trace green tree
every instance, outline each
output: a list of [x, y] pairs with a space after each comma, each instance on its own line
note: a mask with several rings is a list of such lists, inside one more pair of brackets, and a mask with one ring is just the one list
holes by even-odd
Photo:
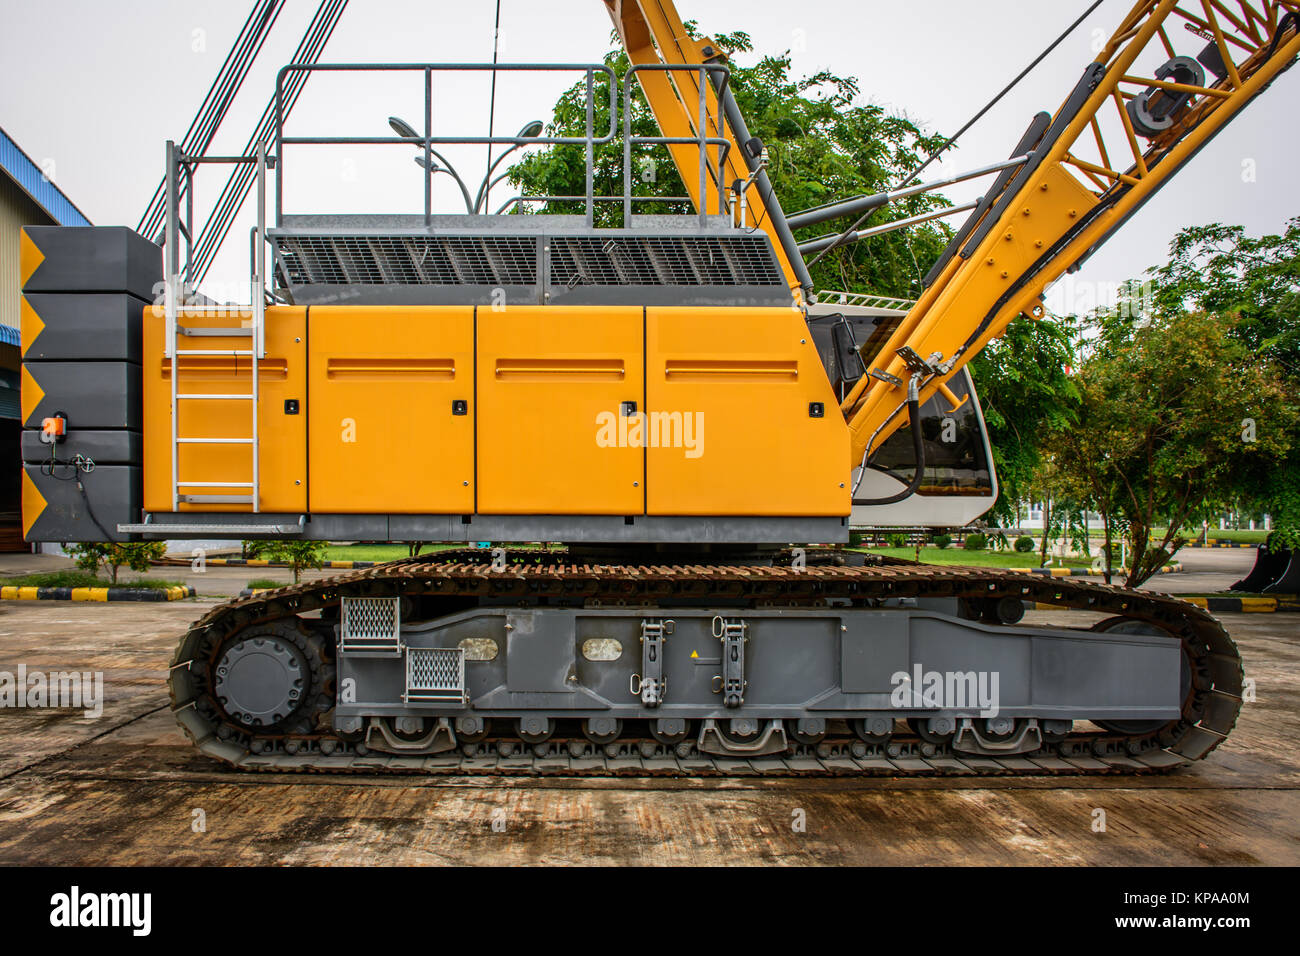
[[[1158, 313], [1147, 320], [1124, 307], [1096, 314], [1090, 326], [1089, 352], [1079, 371], [1080, 404], [1077, 428], [1056, 432], [1051, 451], [1054, 464], [1081, 496], [1088, 496], [1103, 518], [1108, 566], [1113, 535], [1119, 530], [1131, 552], [1125, 587], [1136, 588], [1154, 574], [1184, 542], [1181, 529], [1233, 495], [1243, 469], [1278, 467], [1292, 447], [1300, 414], [1275, 366], [1258, 358], [1236, 335], [1233, 317], [1206, 312]], [[1154, 528], [1163, 523], [1164, 536], [1156, 541]]]
[[[1293, 396], [1300, 390], [1300, 231], [1300, 216], [1289, 220], [1284, 233], [1250, 237], [1241, 226], [1214, 224], [1185, 228], [1173, 239], [1169, 263], [1150, 272], [1155, 281], [1154, 305], [1164, 315], [1192, 308], [1233, 315], [1231, 335], [1260, 360], [1275, 365]], [[1280, 468], [1258, 460], [1242, 463], [1233, 499], [1250, 509], [1270, 513], [1281, 533], [1278, 540], [1300, 538], [1300, 442], [1295, 442]]]
[[[793, 77], [789, 52], [752, 59], [753, 45], [748, 35], [740, 32], [714, 35], [715, 45], [730, 57], [730, 86], [751, 133], [764, 141], [769, 153], [768, 171], [776, 194], [786, 212], [890, 188], [944, 140], [875, 104], [856, 104], [860, 92], [857, 80], [825, 71], [799, 78]], [[914, 298], [921, 290], [921, 280], [946, 243], [950, 233], [943, 225], [926, 225], [915, 229], [884, 234], [834, 250], [811, 267], [815, 286]], [[585, 146], [551, 146], [532, 153], [511, 168], [509, 178], [521, 194], [534, 196], [581, 195], [585, 192]], [[685, 188], [664, 146], [637, 146], [633, 155], [633, 196], [685, 196]], [[619, 197], [623, 182], [622, 124], [614, 141], [595, 148], [594, 194]], [[557, 102], [547, 136], [583, 136], [586, 124], [585, 80], [566, 91]], [[876, 214], [879, 221], [902, 218], [950, 204], [933, 194], [903, 200]], [[631, 101], [633, 135], [662, 136], [638, 87]], [[608, 129], [608, 81], [598, 76], [595, 85], [595, 130]], [[622, 224], [620, 203], [597, 203], [596, 223], [605, 227]], [[637, 202], [636, 213], [688, 212], [680, 203]], [[620, 47], [603, 59], [621, 80], [630, 63]], [[797, 232], [800, 241], [845, 228], [851, 223], [842, 221]], [[540, 212], [580, 212], [578, 202], [543, 205]]]
[[1000, 492], [989, 516], [1003, 527], [1017, 526], [1019, 502], [1026, 500], [1042, 500], [1047, 504], [1052, 491], [1042, 487], [1043, 450], [1050, 433], [1071, 427], [1076, 421], [1080, 393], [1069, 371], [1074, 358], [1074, 320], [1050, 318], [1035, 320], [1022, 317], [1011, 322], [1002, 338], [993, 341], [969, 363], [985, 417]]
[[252, 558], [263, 558], [269, 561], [288, 565], [292, 570], [294, 582], [298, 584], [302, 570], [309, 568], [318, 569], [322, 567], [327, 542], [306, 540], [259, 540], [245, 542], [246, 553]]
[[104, 542], [89, 542], [64, 545], [65, 550], [74, 557], [77, 566], [84, 570], [98, 574], [102, 570], [108, 570], [111, 584], [117, 586], [120, 567], [124, 566], [139, 573], [147, 572], [152, 562], [163, 559], [166, 551], [166, 543], [162, 541], [128, 543]]

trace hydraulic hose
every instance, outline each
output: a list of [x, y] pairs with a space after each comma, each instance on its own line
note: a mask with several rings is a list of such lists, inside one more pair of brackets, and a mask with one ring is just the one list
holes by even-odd
[[[925, 467], [923, 438], [921, 425], [918, 374], [914, 374], [909, 381], [906, 405], [912, 434], [915, 463], [915, 472], [907, 487], [895, 494], [880, 498], [860, 500], [854, 498], [852, 503], [856, 505], [876, 506], [892, 504], [903, 500], [915, 494], [921, 484]], [[862, 460], [858, 479], [854, 486], [855, 494], [865, 472], [871, 448], [870, 442]]]

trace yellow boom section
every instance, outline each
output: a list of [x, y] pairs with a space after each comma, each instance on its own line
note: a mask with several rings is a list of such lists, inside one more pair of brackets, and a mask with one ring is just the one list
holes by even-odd
[[944, 387], [944, 382], [1020, 314], [1041, 317], [1043, 290], [1099, 245], [1295, 59], [1300, 50], [1300, 3], [1289, 0], [1191, 0], [1144, 0], [1135, 5], [1048, 126], [1033, 153], [996, 198], [989, 196], [959, 238], [960, 246], [878, 354], [866, 358], [868, 371], [841, 403], [851, 434], [851, 464], [863, 463], [907, 418], [908, 386], [916, 386], [921, 403]]
[[[632, 64], [636, 65], [694, 67], [725, 62], [725, 57], [710, 38], [691, 38], [671, 0], [603, 0]], [[640, 71], [637, 76], [664, 137], [699, 137], [700, 71], [688, 69]], [[749, 210], [745, 221], [767, 232], [796, 302], [802, 302], [807, 273], [789, 235], [783, 235], [784, 218], [774, 197], [760, 189], [749, 189], [746, 201]], [[726, 210], [719, 210], [716, 149], [709, 149], [708, 187], [700, 196], [698, 148], [694, 145], [674, 144], [666, 146], [696, 209], [713, 215]], [[721, 181], [725, 185], [747, 180], [751, 174], [732, 124], [727, 122], [712, 83], [706, 83], [703, 91], [706, 104], [705, 136], [725, 139], [731, 144], [722, 163]]]

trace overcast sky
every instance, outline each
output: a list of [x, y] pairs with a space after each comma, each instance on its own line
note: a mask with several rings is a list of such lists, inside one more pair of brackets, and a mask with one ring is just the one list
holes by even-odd
[[[252, 0], [0, 0], [0, 124], [95, 223], [135, 225], [161, 174], [165, 139], [181, 140], [250, 8]], [[758, 53], [791, 51], [797, 74], [826, 69], [859, 78], [863, 99], [900, 111], [931, 130], [952, 133], [1087, 7], [1081, 0], [1028, 3], [1024, 0], [917, 0], [904, 4], [883, 0], [754, 0], [747, 4], [678, 0], [679, 12], [706, 33], [747, 31]], [[1283, 77], [1094, 257], [1077, 279], [1095, 283], [1116, 283], [1161, 260], [1173, 233], [1183, 225], [1220, 221], [1244, 224], [1251, 233], [1280, 231], [1288, 217], [1300, 214], [1300, 185], [1295, 158], [1300, 136], [1292, 117], [1300, 85], [1300, 69]], [[322, 59], [339, 62], [491, 62], [494, 4], [489, 0], [351, 0]], [[377, 147], [349, 154], [302, 147], [286, 156], [286, 211], [419, 212], [422, 175], [403, 147]], [[1106, 0], [1087, 22], [973, 130], [938, 171], [953, 172], [1005, 158], [1034, 111], [1055, 110], [1093, 54], [1094, 37], [1108, 35], [1130, 6], [1129, 0]], [[608, 48], [611, 25], [600, 0], [502, 0], [502, 62], [598, 62]], [[386, 135], [391, 112], [422, 123], [421, 84], [417, 78], [392, 76], [347, 86], [336, 78], [312, 79], [294, 115], [290, 132]], [[291, 55], [317, 5], [316, 0], [290, 0], [213, 147], [220, 154], [241, 150], [273, 89], [274, 73]], [[556, 96], [576, 74], [513, 76], [497, 86], [496, 130], [509, 134], [534, 118], [549, 120]], [[434, 124], [442, 131], [481, 136], [486, 126], [488, 84], [461, 81], [438, 88]], [[216, 284], [246, 282], [251, 201], [209, 277]], [[485, 147], [454, 150], [449, 156], [468, 181], [481, 178]], [[212, 167], [196, 189], [200, 217], [212, 202], [226, 173]], [[448, 176], [436, 176], [435, 208], [455, 212], [460, 201]], [[983, 191], [983, 185], [969, 184], [946, 191], [956, 203]], [[1253, 164], [1254, 182], [1243, 181], [1244, 161]], [[505, 184], [493, 196], [509, 199]]]

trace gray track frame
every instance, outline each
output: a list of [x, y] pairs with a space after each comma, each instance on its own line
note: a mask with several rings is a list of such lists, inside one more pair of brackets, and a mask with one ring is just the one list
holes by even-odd
[[[356, 730], [370, 716], [478, 716], [511, 718], [541, 713], [558, 718], [616, 717], [621, 719], [852, 718], [865, 716], [978, 718], [993, 716], [1055, 720], [1172, 720], [1180, 714], [1179, 640], [1164, 636], [986, 625], [928, 608], [748, 609], [722, 606], [658, 608], [485, 608], [401, 627], [401, 654], [339, 653], [337, 677], [354, 691], [354, 699], [335, 708], [335, 725], [340, 730]], [[495, 657], [465, 662], [465, 705], [453, 706], [403, 702], [405, 648], [489, 646], [495, 644]], [[726, 708], [720, 690], [724, 671], [714, 618], [746, 624], [743, 702]], [[635, 685], [643, 664], [641, 641], [644, 622], [674, 622], [664, 643], [662, 665], [666, 688], [659, 706], [645, 707]], [[912, 676], [916, 669], [952, 676], [951, 693], [928, 699], [917, 686], [898, 699], [899, 674]], [[588, 660], [583, 645], [592, 640], [617, 641], [622, 650], [614, 660]], [[996, 715], [988, 712], [989, 697], [970, 693], [969, 674], [991, 691], [996, 678]]]

